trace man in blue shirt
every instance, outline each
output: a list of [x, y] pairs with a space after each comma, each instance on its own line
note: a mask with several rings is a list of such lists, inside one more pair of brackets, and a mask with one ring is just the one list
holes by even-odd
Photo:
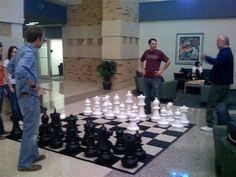
[[214, 120], [213, 112], [216, 110], [216, 105], [219, 103], [225, 103], [227, 98], [230, 87], [230, 84], [233, 84], [233, 74], [234, 58], [230, 47], [229, 46], [230, 42], [228, 37], [224, 35], [218, 35], [216, 44], [219, 51], [219, 52], [216, 58], [212, 58], [208, 56], [203, 56], [203, 60], [204, 58], [209, 64], [213, 65], [213, 68], [212, 68], [210, 80], [211, 80], [212, 84], [210, 92], [207, 103], [206, 114], [206, 120], [207, 126], [201, 127], [202, 132], [203, 131], [212, 131]]
[[20, 171], [34, 171], [42, 169], [41, 165], [33, 164], [36, 162], [44, 159], [47, 157], [44, 155], [39, 155], [37, 139], [38, 138], [38, 134], [40, 115], [40, 99], [38, 94], [39, 86], [36, 61], [36, 52], [37, 48], [41, 48], [44, 41], [45, 35], [44, 31], [40, 27], [34, 26], [27, 30], [27, 43], [19, 49], [15, 57], [11, 59], [7, 67], [8, 72], [15, 77], [16, 81], [16, 93], [18, 100], [19, 105], [23, 118], [24, 125], [23, 126], [23, 132], [21, 145], [19, 158], [18, 169]]

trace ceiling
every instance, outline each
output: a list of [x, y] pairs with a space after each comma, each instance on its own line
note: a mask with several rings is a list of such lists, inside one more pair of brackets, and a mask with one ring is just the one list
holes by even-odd
[[67, 16], [67, 6], [70, 5], [80, 4], [82, 0], [24, 0], [24, 17], [25, 19], [24, 24], [28, 24], [30, 22], [39, 22], [39, 25], [46, 26], [55, 26], [62, 25], [66, 24]]

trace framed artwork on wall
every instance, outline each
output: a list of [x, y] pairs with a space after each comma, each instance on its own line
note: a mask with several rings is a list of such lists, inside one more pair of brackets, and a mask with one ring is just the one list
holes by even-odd
[[204, 34], [202, 33], [177, 33], [176, 36], [176, 64], [187, 64], [192, 65], [197, 61], [199, 60], [200, 62], [200, 58], [203, 53], [203, 42]]

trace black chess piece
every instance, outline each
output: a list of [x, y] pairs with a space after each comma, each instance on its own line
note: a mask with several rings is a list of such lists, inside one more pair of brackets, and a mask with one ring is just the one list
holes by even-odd
[[89, 136], [91, 129], [90, 128], [91, 126], [89, 125], [93, 122], [91, 120], [87, 120], [85, 124], [84, 125], [84, 133], [85, 131], [84, 136], [82, 139], [82, 144], [83, 146], [87, 146], [89, 140]]
[[55, 107], [54, 109], [54, 113], [50, 114], [51, 120], [51, 125], [50, 123], [51, 129], [50, 147], [55, 149], [60, 148], [63, 146], [63, 142], [62, 139], [64, 136], [64, 134], [61, 127], [60, 113], [57, 113]]
[[135, 143], [136, 139], [134, 135], [128, 134], [130, 135], [128, 135], [124, 137], [124, 141], [126, 146], [125, 152], [125, 156], [121, 159], [122, 165], [123, 167], [128, 168], [135, 168], [138, 164], [138, 158], [135, 154], [136, 150], [136, 145]]
[[10, 138], [18, 140], [19, 139], [22, 137], [22, 131], [19, 125], [19, 118], [17, 116], [13, 115], [9, 118], [11, 118], [13, 124], [12, 129], [9, 136], [10, 136]]
[[77, 116], [71, 114], [70, 116], [66, 118], [67, 122], [66, 139], [67, 144], [66, 145], [66, 151], [70, 153], [77, 153], [81, 151], [81, 148], [79, 142], [78, 130], [76, 124], [77, 118], [78, 120]]
[[88, 139], [88, 141], [86, 141], [86, 147], [84, 151], [85, 156], [88, 157], [96, 157], [97, 155], [98, 149], [95, 143], [95, 124], [93, 122], [89, 121], [85, 124], [87, 124], [86, 129], [86, 131], [85, 129], [87, 135], [86, 136]]
[[135, 155], [136, 153], [136, 156], [140, 159], [138, 160], [142, 160], [146, 158], [146, 153], [143, 149], [142, 147], [142, 143], [141, 136], [137, 130], [135, 134], [136, 135], [134, 135], [136, 139], [135, 141], [136, 149]]
[[45, 108], [42, 109], [43, 115], [41, 117], [41, 121], [42, 123], [39, 128], [39, 143], [38, 141], [39, 146], [48, 146], [50, 143], [51, 132], [51, 128], [48, 122], [49, 122], [49, 117], [46, 112], [48, 110]]
[[116, 138], [117, 140], [114, 147], [114, 153], [118, 155], [124, 154], [125, 148], [123, 137], [124, 133], [124, 130], [120, 129], [119, 129], [117, 130], [116, 131]]
[[108, 164], [112, 161], [113, 161], [114, 156], [111, 150], [113, 147], [112, 143], [109, 141], [109, 137], [112, 135], [112, 131], [107, 129], [103, 124], [100, 129], [99, 127], [98, 134], [98, 144], [97, 142], [98, 149], [98, 153], [97, 155], [98, 159], [97, 159], [99, 163], [104, 164]]

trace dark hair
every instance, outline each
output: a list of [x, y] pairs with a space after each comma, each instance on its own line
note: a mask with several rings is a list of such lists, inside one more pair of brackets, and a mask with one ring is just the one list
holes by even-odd
[[11, 57], [11, 53], [13, 52], [13, 49], [17, 49], [17, 47], [15, 46], [10, 46], [8, 50], [8, 52], [7, 56], [10, 61]]
[[45, 33], [43, 29], [37, 26], [33, 26], [29, 28], [28, 27], [27, 34], [27, 42], [30, 42], [31, 43], [35, 41], [39, 38], [40, 39], [42, 39], [44, 33]]
[[150, 42], [153, 41], [157, 42], [157, 40], [155, 38], [151, 38], [148, 40], [148, 44], [152, 43]]
[[0, 47], [3, 47], [2, 43], [0, 41]]

